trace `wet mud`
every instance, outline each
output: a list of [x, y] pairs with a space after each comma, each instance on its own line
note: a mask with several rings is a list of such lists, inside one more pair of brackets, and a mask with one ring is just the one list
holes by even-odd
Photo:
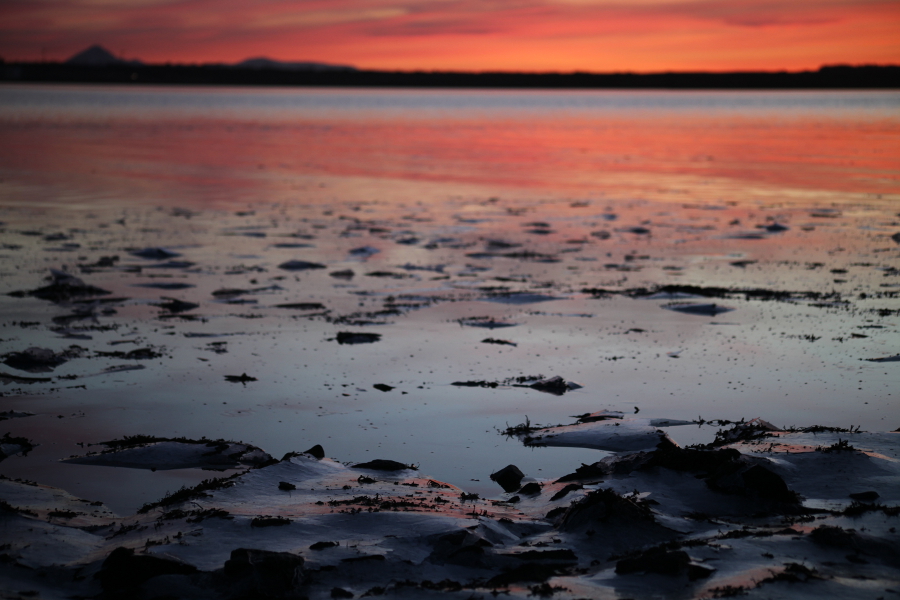
[[[897, 216], [882, 203], [859, 201], [838, 211], [812, 203], [736, 202], [713, 206], [666, 201], [441, 195], [429, 201], [381, 201], [356, 191], [343, 201], [325, 186], [304, 206], [95, 208], [61, 217], [20, 207], [5, 211], [0, 336], [0, 418], [7, 427], [0, 443], [1, 580], [21, 597], [162, 598], [554, 597], [563, 598], [865, 597], [891, 594], [900, 571], [897, 419], [898, 345]], [[60, 251], [56, 234], [78, 247]]]

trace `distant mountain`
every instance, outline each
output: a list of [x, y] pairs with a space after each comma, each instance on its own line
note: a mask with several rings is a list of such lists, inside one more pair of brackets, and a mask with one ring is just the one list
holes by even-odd
[[66, 60], [64, 64], [79, 66], [93, 66], [102, 67], [114, 65], [124, 65], [139, 66], [144, 64], [141, 61], [135, 60], [126, 60], [118, 58], [106, 49], [99, 45], [94, 45]]
[[355, 67], [343, 65], [337, 65], [315, 62], [284, 62], [271, 59], [264, 57], [257, 57], [248, 59], [231, 66], [237, 68], [266, 70], [305, 71], [357, 71]]

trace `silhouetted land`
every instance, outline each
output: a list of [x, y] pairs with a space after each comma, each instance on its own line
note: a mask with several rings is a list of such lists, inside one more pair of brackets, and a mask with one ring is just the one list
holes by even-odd
[[412, 72], [352, 70], [340, 71], [288, 71], [281, 69], [256, 69], [214, 65], [131, 65], [83, 66], [60, 63], [0, 63], [0, 81], [15, 82], [127, 83], [164, 84], [373, 87], [448, 88], [551, 88], [600, 89], [611, 88], [708, 89], [900, 89], [900, 66], [825, 66], [816, 71], [788, 72], [738, 72], [728, 73], [680, 72], [641, 74], [625, 73], [604, 73]]

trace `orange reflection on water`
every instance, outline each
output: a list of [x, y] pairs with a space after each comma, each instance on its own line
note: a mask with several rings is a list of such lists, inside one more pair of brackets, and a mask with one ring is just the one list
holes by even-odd
[[[40, 114], [0, 120], [0, 130], [8, 146], [17, 150], [0, 162], [8, 180], [62, 186], [117, 197], [122, 201], [177, 197], [179, 203], [275, 200], [300, 201], [296, 191], [319, 177], [439, 184], [447, 194], [457, 185], [476, 185], [543, 195], [666, 198], [695, 202], [716, 201], [744, 202], [750, 197], [767, 201], [842, 202], [886, 195], [900, 199], [900, 120], [883, 111], [870, 114], [787, 111], [704, 111], [702, 106], [688, 110], [531, 110], [443, 110], [425, 114], [414, 110], [274, 111], [233, 110], [229, 119], [214, 111], [156, 112], [154, 118], [119, 111], [40, 118]], [[382, 92], [378, 99], [389, 101], [391, 92]]]

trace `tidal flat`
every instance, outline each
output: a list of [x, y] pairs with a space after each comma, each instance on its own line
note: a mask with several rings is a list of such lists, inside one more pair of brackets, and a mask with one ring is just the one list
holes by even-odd
[[900, 589], [898, 394], [900, 379], [900, 196], [897, 191], [897, 94], [789, 101], [774, 118], [770, 95], [695, 95], [634, 107], [618, 95], [565, 97], [551, 117], [546, 93], [525, 94], [524, 106], [502, 94], [355, 93], [309, 92], [292, 106], [290, 93], [176, 89], [164, 91], [11, 86], [0, 91], [2, 132], [20, 151], [1, 160], [0, 363], [2, 586], [9, 597], [196, 598], [487, 597], [498, 592], [522, 598], [889, 597]]

